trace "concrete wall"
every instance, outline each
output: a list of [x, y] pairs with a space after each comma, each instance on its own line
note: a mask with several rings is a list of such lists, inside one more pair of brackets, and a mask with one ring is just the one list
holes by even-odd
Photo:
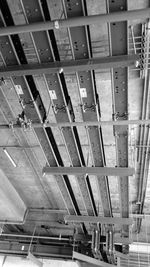
[[[36, 265], [29, 260], [24, 258], [16, 257], [6, 257], [4, 260], [4, 256], [0, 256], [0, 267], [17, 267], [37, 267], [37, 265]], [[50, 260], [44, 259], [46, 260], [41, 260], [43, 263], [43, 267], [78, 267], [77, 263], [70, 261], [66, 261]]]
[[0, 221], [8, 220], [9, 221], [21, 221], [23, 220], [26, 209], [26, 207], [24, 203], [19, 195], [10, 182], [2, 170], [0, 168]]

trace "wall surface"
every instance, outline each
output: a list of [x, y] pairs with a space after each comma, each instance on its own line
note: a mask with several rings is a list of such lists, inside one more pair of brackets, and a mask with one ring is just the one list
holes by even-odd
[[[24, 258], [16, 257], [11, 257], [7, 256], [5, 260], [4, 256], [0, 256], [0, 267], [32, 267], [37, 267], [37, 265], [31, 262], [31, 261]], [[51, 260], [45, 259], [40, 261], [44, 262], [43, 263], [43, 267], [78, 267], [77, 263], [70, 261], [65, 261]]]
[[0, 185], [1, 183], [0, 190], [0, 221], [6, 221], [4, 220], [13, 221], [23, 221], [26, 209], [26, 207], [24, 203], [18, 193], [12, 185], [2, 170], [0, 168]]

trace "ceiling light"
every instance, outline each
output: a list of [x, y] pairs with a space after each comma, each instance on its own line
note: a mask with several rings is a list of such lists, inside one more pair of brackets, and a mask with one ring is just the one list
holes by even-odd
[[6, 149], [7, 148], [3, 148], [3, 150], [6, 155], [11, 162], [14, 167], [17, 167], [16, 163], [14, 161]]

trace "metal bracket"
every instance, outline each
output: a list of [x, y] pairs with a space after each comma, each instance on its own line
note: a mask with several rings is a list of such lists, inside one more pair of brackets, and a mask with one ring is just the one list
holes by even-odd
[[56, 104], [54, 105], [52, 105], [52, 107], [54, 111], [55, 115], [56, 114], [60, 112], [65, 112], [66, 114], [66, 111], [67, 107], [65, 105], [59, 106]]
[[59, 29], [60, 27], [59, 21], [57, 19], [55, 22], [54, 20], [54, 25], [55, 29]]
[[6, 83], [3, 77], [1, 77], [0, 80], [0, 86], [7, 84]]
[[124, 133], [125, 134], [121, 133], [122, 134], [117, 133], [117, 131], [115, 131], [114, 136], [117, 138], [119, 138], [123, 136], [125, 138], [129, 137], [128, 136], [127, 132], [126, 134]]
[[116, 112], [112, 114], [112, 118], [114, 121], [122, 119], [120, 120], [128, 120], [128, 115], [130, 115], [126, 112], [121, 113], [117, 112]]
[[24, 99], [22, 99], [20, 98], [19, 102], [23, 110], [24, 110], [26, 105], [24, 103]]
[[84, 113], [87, 112], [92, 112], [90, 111], [94, 112], [96, 111], [96, 109], [97, 104], [95, 105], [96, 104], [89, 105], [86, 103], [85, 102], [82, 106], [81, 104], [82, 108], [82, 109]]
[[17, 120], [17, 125], [18, 123], [21, 127], [22, 128], [23, 128], [25, 132], [28, 128], [29, 129], [31, 130], [31, 124], [32, 124], [31, 120], [26, 118], [24, 111], [22, 113], [18, 115]]
[[14, 126], [13, 122], [10, 122], [9, 124], [9, 128], [14, 132]]

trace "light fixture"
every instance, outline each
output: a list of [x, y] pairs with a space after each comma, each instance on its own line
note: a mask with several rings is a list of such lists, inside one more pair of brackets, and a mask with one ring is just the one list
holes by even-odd
[[10, 155], [6, 149], [7, 148], [3, 148], [3, 150], [6, 155], [11, 162], [14, 167], [18, 167], [17, 166], [15, 162]]

